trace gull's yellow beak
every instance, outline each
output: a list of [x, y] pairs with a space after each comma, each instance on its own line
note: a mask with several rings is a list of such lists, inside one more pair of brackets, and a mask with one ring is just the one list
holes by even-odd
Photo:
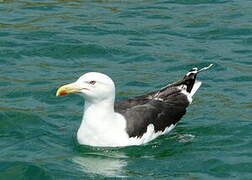
[[57, 96], [62, 96], [72, 93], [78, 92], [83, 89], [87, 89], [85, 88], [80, 88], [79, 85], [78, 87], [76, 83], [69, 83], [71, 84], [67, 84], [62, 86], [57, 90], [56, 95]]

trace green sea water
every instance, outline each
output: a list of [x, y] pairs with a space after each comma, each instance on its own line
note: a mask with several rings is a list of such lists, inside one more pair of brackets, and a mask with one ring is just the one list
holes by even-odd
[[[95, 0], [91, 1], [73, 0], [19, 0], [0, 0], [0, 180], [43, 180], [116, 179], [164, 179], [181, 180], [222, 179], [237, 179], [241, 180], [252, 179], [252, 27], [252, 1], [248, 0]], [[77, 145], [76, 133], [81, 121], [84, 101], [78, 96], [55, 97], [56, 89], [63, 84], [72, 82], [85, 72], [94, 71], [106, 73], [114, 79], [117, 89], [117, 98], [121, 99], [146, 93], [178, 80], [194, 66], [202, 67], [211, 63], [215, 64], [212, 68], [197, 77], [203, 82], [186, 114], [172, 132], [145, 145], [119, 148], [99, 148]]]

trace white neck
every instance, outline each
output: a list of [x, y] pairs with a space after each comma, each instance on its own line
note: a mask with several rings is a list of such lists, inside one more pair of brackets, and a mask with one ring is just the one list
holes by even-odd
[[114, 112], [114, 98], [112, 99], [108, 99], [104, 101], [102, 101], [98, 103], [86, 101], [85, 103], [84, 110], [83, 118], [79, 129], [77, 135], [78, 140], [80, 144], [86, 144], [90, 145], [101, 146], [109, 144], [114, 144], [118, 139], [117, 134], [121, 134], [125, 130], [126, 126], [126, 122], [123, 120], [121, 115], [117, 113]]
[[[85, 123], [92, 123], [92, 122], [97, 121], [101, 123], [102, 123], [107, 116], [110, 116], [114, 114], [114, 99], [110, 99], [99, 102], [92, 102], [86, 101], [85, 104], [84, 108], [83, 119], [82, 124], [85, 119]], [[91, 122], [88, 121], [93, 121]]]

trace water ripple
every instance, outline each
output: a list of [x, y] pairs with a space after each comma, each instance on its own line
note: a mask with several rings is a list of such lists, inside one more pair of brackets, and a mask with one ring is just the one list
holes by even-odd
[[[0, 0], [0, 38], [0, 94], [0, 152], [0, 179], [87, 179], [121, 178], [138, 179], [142, 178], [185, 179], [217, 179], [221, 178], [236, 179], [250, 179], [252, 155], [250, 151], [252, 144], [250, 139], [251, 135], [251, 60], [252, 54], [251, 5], [250, 1], [204, 0], [171, 0], [167, 1], [155, 0], [115, 1], [84, 1], [54, 0], [42, 1], [26, 0], [22, 1]], [[174, 131], [145, 145], [120, 148], [94, 148], [86, 146], [79, 146], [76, 141], [76, 131], [81, 121], [83, 100], [74, 95], [61, 98], [55, 98], [55, 91], [61, 85], [75, 80], [84, 73], [90, 71], [98, 71], [108, 74], [115, 80], [117, 88], [117, 99], [143, 94], [180, 79], [191, 68], [197, 66], [201, 67], [211, 63], [215, 64], [212, 69], [198, 76], [203, 83], [187, 113]]]

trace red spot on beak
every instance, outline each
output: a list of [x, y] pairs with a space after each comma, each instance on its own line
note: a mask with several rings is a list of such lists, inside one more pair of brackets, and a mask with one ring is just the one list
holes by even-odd
[[62, 96], [64, 96], [68, 94], [66, 91], [60, 91], [59, 95]]

